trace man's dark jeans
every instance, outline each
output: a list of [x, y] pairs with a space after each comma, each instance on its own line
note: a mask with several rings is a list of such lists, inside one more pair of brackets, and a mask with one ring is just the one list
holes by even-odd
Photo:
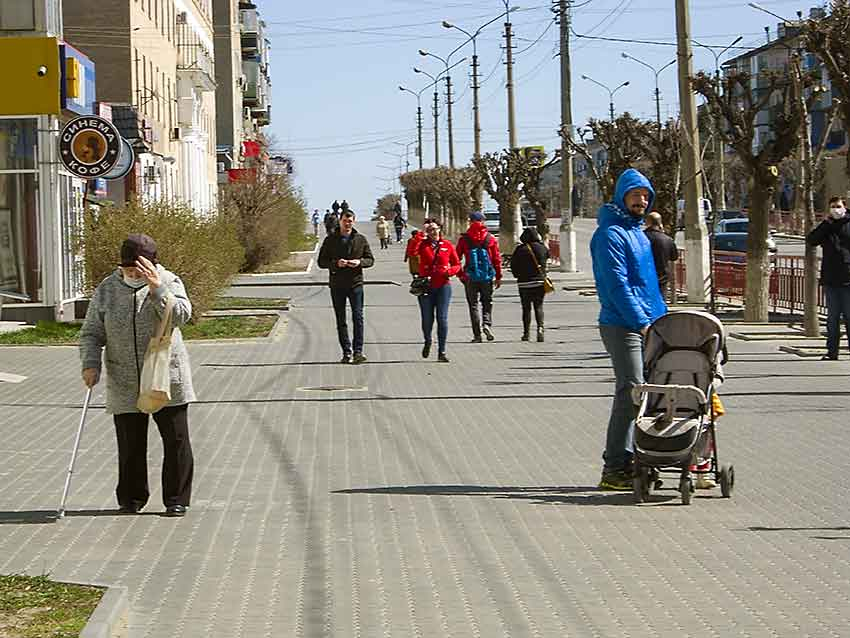
[[831, 286], [825, 285], [824, 289], [827, 308], [827, 355], [834, 358], [838, 358], [842, 316], [849, 347], [850, 347], [850, 286]]
[[352, 344], [349, 336], [346, 315], [346, 303], [350, 303], [353, 326], [353, 353], [363, 353], [364, 327], [363, 309], [364, 297], [362, 284], [352, 288], [331, 288], [331, 296], [335, 313], [339, 342], [344, 355], [352, 355]]
[[[468, 305], [471, 324], [474, 336], [480, 338], [482, 325], [492, 326], [492, 300], [494, 284], [493, 281], [481, 282], [465, 281], [465, 292]], [[479, 315], [478, 301], [480, 296], [481, 314]]]

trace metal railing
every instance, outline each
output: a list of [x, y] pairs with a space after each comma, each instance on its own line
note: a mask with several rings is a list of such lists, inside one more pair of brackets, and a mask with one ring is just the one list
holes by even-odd
[[[773, 311], [780, 309], [795, 313], [802, 313], [804, 309], [805, 261], [804, 256], [778, 256], [771, 258], [771, 270], [769, 288], [769, 303]], [[716, 298], [742, 302], [745, 298], [746, 278], [746, 253], [722, 251], [714, 251], [714, 275], [713, 279]], [[685, 292], [686, 271], [684, 251], [679, 250], [679, 260], [675, 262], [675, 272], [678, 292]], [[826, 315], [826, 306], [823, 288], [819, 283], [817, 301], [818, 314]], [[820, 269], [820, 258], [815, 266]]]

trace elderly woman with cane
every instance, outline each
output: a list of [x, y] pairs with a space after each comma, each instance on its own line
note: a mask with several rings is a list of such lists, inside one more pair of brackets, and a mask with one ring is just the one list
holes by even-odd
[[169, 367], [170, 383], [170, 401], [153, 415], [163, 441], [162, 495], [166, 516], [184, 516], [190, 504], [193, 470], [193, 457], [188, 428], [188, 403], [195, 401], [188, 355], [179, 328], [191, 318], [192, 307], [180, 278], [157, 263], [157, 245], [151, 237], [141, 234], [129, 235], [121, 246], [119, 267], [98, 285], [91, 300], [80, 335], [80, 349], [83, 382], [90, 388], [97, 384], [101, 375], [103, 350], [106, 369], [106, 410], [113, 415], [118, 447], [119, 467], [116, 493], [120, 513], [137, 514], [148, 502], [147, 448], [148, 414], [140, 410], [139, 396], [144, 357], [148, 344], [164, 323], [172, 327]]

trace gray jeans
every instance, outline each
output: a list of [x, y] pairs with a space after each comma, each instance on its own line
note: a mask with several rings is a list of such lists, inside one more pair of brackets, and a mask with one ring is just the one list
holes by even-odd
[[[492, 326], [492, 300], [494, 285], [493, 281], [485, 282], [480, 282], [466, 281], [465, 288], [466, 297], [469, 309], [470, 320], [474, 336], [480, 338], [482, 325], [488, 326]], [[480, 315], [478, 304], [479, 296], [482, 310]]]
[[641, 334], [619, 326], [599, 325], [602, 340], [611, 359], [616, 381], [614, 398], [607, 430], [605, 450], [603, 456], [604, 465], [603, 472], [623, 471], [631, 462], [633, 454], [634, 421], [637, 411], [631, 395], [631, 390], [636, 384], [643, 383], [643, 338]]

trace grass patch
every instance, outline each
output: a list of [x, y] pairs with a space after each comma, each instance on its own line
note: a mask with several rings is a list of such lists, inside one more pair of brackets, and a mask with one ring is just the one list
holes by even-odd
[[216, 302], [214, 309], [218, 310], [237, 309], [262, 309], [266, 308], [279, 309], [287, 307], [290, 300], [287, 298], [262, 298], [240, 297], [219, 297]]
[[261, 265], [255, 272], [259, 274], [266, 273], [289, 272], [300, 272], [305, 270], [307, 262], [299, 262], [299, 256], [294, 254], [296, 252], [301, 252], [313, 250], [318, 240], [316, 236], [311, 234], [304, 234], [291, 248], [290, 256], [286, 259], [274, 263]]
[[242, 316], [238, 317], [221, 317], [204, 319], [197, 324], [189, 324], [181, 328], [184, 336], [187, 340], [222, 339], [231, 339], [264, 337], [268, 335], [279, 318], [276, 316]]
[[103, 590], [99, 588], [53, 582], [45, 576], [34, 577], [18, 575], [0, 576], [0, 636], [11, 638], [77, 638], [103, 595]]
[[[224, 317], [204, 318], [200, 322], [180, 327], [185, 340], [224, 339], [235, 339], [261, 337], [267, 336], [278, 319], [276, 316], [260, 316], [258, 317]], [[78, 345], [81, 324], [39, 321], [36, 327], [13, 332], [0, 334], [0, 345]]]

